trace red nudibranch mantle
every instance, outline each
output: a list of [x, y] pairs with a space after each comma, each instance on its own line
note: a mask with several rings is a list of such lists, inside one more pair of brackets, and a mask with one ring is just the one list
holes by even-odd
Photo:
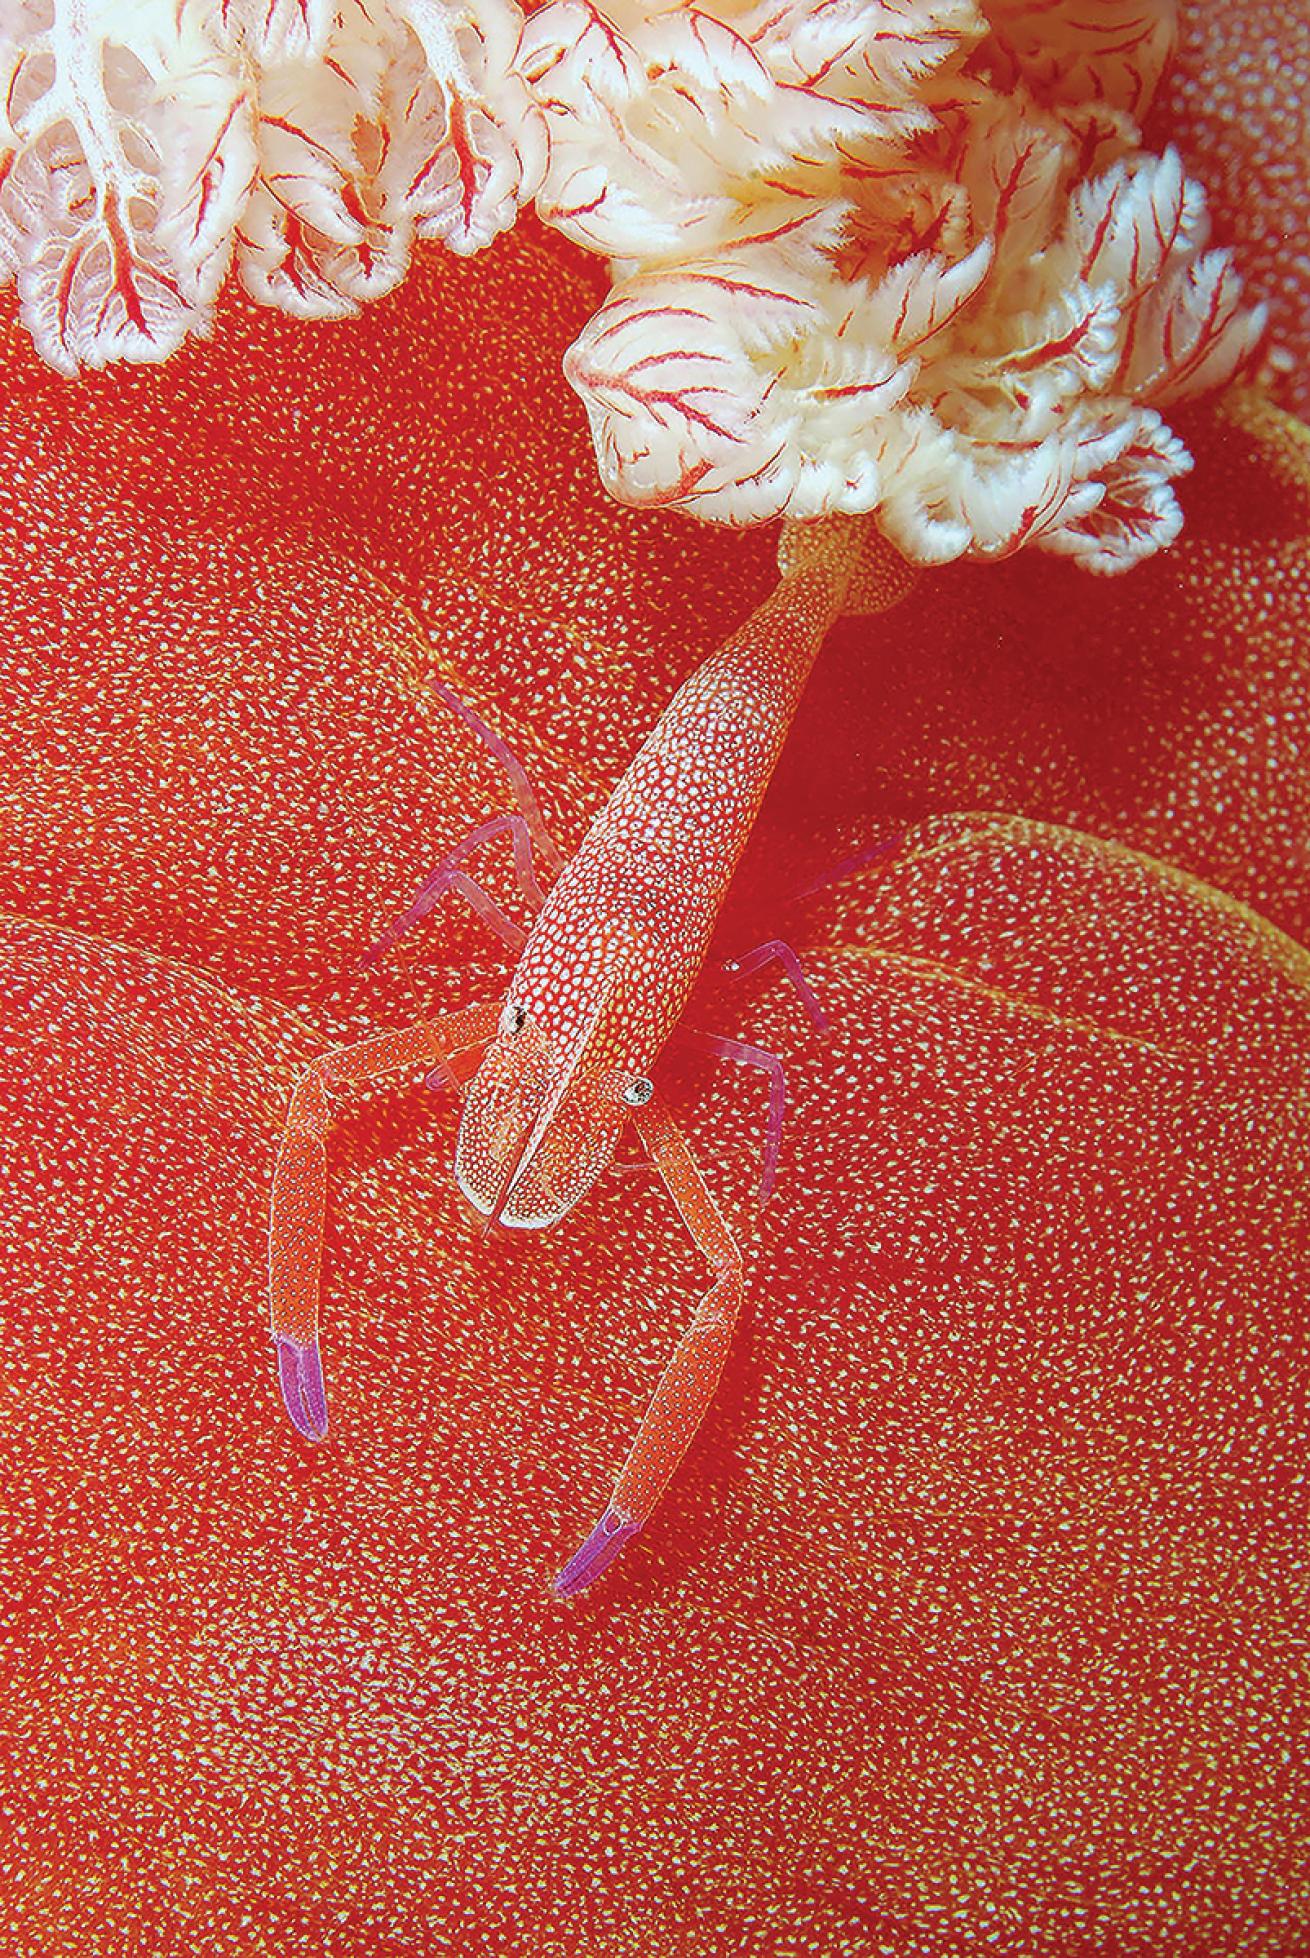
[[[377, 1958], [684, 1953], [1036, 1958], [1054, 1948], [1294, 1951], [1307, 1907], [1293, 1857], [1304, 1806], [1303, 1533], [1310, 977], [1302, 954], [1240, 899], [1307, 937], [1305, 752], [1310, 751], [1310, 451], [1298, 427], [1252, 398], [1193, 416], [1185, 533], [1130, 580], [1089, 580], [1057, 557], [935, 572], [892, 643], [846, 635], [822, 660], [730, 929], [745, 944], [777, 925], [777, 893], [871, 836], [906, 835], [903, 851], [788, 920], [835, 1030], [820, 1044], [783, 987], [725, 994], [714, 1023], [785, 1053], [794, 1095], [779, 1193], [751, 1259], [752, 1316], [715, 1418], [641, 1561], [571, 1614], [539, 1582], [569, 1544], [583, 1487], [598, 1495], [702, 1276], [669, 1210], [640, 1179], [620, 1178], [526, 1260], [469, 1233], [450, 1186], [451, 1107], [417, 1090], [369, 1101], [337, 1132], [329, 1249], [337, 1434], [309, 1459], [278, 1416], [262, 1292], [269, 1172], [291, 1085], [306, 1058], [336, 1040], [495, 988], [486, 935], [449, 913], [417, 966], [346, 985], [339, 974], [414, 887], [416, 837], [438, 855], [505, 797], [481, 745], [423, 689], [426, 668], [495, 707], [566, 841], [703, 646], [725, 633], [770, 581], [768, 540], [615, 508], [565, 418], [559, 358], [593, 303], [585, 265], [524, 228], [470, 265], [428, 251], [390, 301], [328, 332], [233, 301], [210, 343], [70, 387], [0, 328], [0, 887], [11, 916], [0, 966], [7, 1347], [0, 1544], [0, 1945], [39, 1958]], [[726, 1071], [697, 1067], [678, 1094], [695, 1145], [728, 1204], [748, 1202], [758, 1168], [760, 1096]]]
[[720, 0], [713, 7], [551, 0], [524, 16], [511, 0], [78, 0], [9, 0], [0, 31], [0, 264], [16, 275], [24, 318], [45, 358], [61, 367], [161, 358], [207, 324], [230, 261], [255, 297], [305, 317], [342, 317], [395, 287], [420, 236], [470, 253], [513, 225], [523, 205], [610, 265], [615, 285], [568, 351], [565, 369], [588, 410], [602, 480], [622, 502], [679, 508], [739, 527], [778, 517], [871, 512], [899, 549], [919, 563], [1007, 555], [1028, 542], [1113, 572], [1172, 542], [1181, 519], [1172, 484], [1189, 459], [1160, 412], [1229, 378], [1254, 355], [1263, 315], [1244, 307], [1229, 254], [1209, 248], [1204, 198], [1175, 155], [1143, 150], [1139, 128], [1173, 41], [1171, 0], [978, 0]]
[[[0, 892], [7, 907], [0, 981], [0, 1228], [7, 1251], [0, 1653], [0, 1945], [24, 1958], [424, 1958], [677, 1952], [689, 1958], [957, 1958], [960, 1950], [1290, 1953], [1304, 1940], [1304, 1555], [1310, 974], [1305, 957], [1310, 816], [1310, 453], [1305, 432], [1252, 396], [1190, 414], [1183, 536], [1127, 581], [1091, 581], [1054, 556], [936, 572], [892, 645], [849, 625], [821, 665], [731, 923], [743, 943], [776, 924], [776, 893], [870, 836], [903, 836], [901, 851], [798, 913], [792, 930], [837, 1025], [821, 1045], [781, 988], [723, 997], [719, 1022], [787, 1053], [795, 1095], [784, 1181], [753, 1258], [754, 1316], [723, 1402], [644, 1562], [570, 1616], [535, 1581], [568, 1543], [580, 1486], [598, 1491], [701, 1277], [664, 1205], [628, 1178], [525, 1262], [469, 1235], [449, 1189], [450, 1108], [403, 1091], [356, 1112], [338, 1137], [329, 1256], [340, 1383], [335, 1441], [305, 1461], [276, 1417], [260, 1286], [271, 1154], [299, 1065], [334, 1039], [466, 996], [492, 955], [480, 931], [446, 917], [420, 965], [350, 987], [338, 975], [413, 886], [415, 835], [440, 854], [504, 796], [493, 766], [422, 685], [428, 668], [496, 708], [566, 838], [692, 661], [769, 581], [768, 541], [609, 506], [565, 414], [559, 362], [596, 301], [585, 265], [523, 221], [492, 255], [463, 267], [427, 251], [392, 298], [327, 333], [229, 299], [210, 345], [182, 346], [162, 370], [54, 377], [6, 316], [0, 337]], [[759, 1100], [743, 1082], [699, 1068], [682, 1083], [691, 1132], [728, 1202], [744, 1202], [758, 1164]]]

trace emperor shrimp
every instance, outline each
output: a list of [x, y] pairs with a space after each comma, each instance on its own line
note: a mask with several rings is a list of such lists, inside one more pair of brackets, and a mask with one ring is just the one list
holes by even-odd
[[295, 1428], [311, 1441], [326, 1436], [328, 1415], [318, 1333], [320, 1268], [327, 1186], [325, 1145], [333, 1090], [417, 1067], [437, 1068], [465, 1094], [454, 1160], [455, 1181], [487, 1227], [541, 1231], [560, 1224], [609, 1166], [629, 1120], [710, 1270], [711, 1283], [665, 1367], [599, 1521], [554, 1580], [561, 1597], [579, 1592], [604, 1571], [647, 1523], [703, 1420], [724, 1367], [743, 1296], [742, 1255], [651, 1075], [700, 974], [723, 899], [774, 770], [813, 661], [856, 576], [865, 526], [837, 517], [786, 527], [777, 588], [680, 688], [546, 896], [525, 939], [460, 867], [469, 850], [498, 827], [511, 827], [524, 888], [540, 896], [530, 865], [534, 839], [554, 854], [539, 819], [495, 818], [449, 858], [420, 900], [379, 942], [385, 947], [448, 889], [461, 890], [521, 951], [505, 997], [330, 1050], [310, 1064], [294, 1089], [274, 1173], [270, 1233], [270, 1303], [282, 1395]]

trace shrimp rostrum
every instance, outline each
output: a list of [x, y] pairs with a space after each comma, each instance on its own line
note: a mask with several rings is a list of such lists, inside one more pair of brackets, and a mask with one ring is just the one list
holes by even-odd
[[[386, 946], [446, 889], [460, 890], [522, 947], [506, 996], [328, 1052], [310, 1064], [293, 1093], [273, 1182], [270, 1263], [272, 1326], [283, 1398], [297, 1430], [316, 1441], [327, 1432], [327, 1408], [318, 1340], [318, 1289], [326, 1190], [325, 1142], [332, 1090], [423, 1065], [466, 1080], [453, 1172], [465, 1198], [492, 1226], [543, 1231], [565, 1219], [610, 1164], [629, 1120], [711, 1270], [711, 1283], [666, 1366], [599, 1522], [554, 1581], [559, 1595], [576, 1593], [598, 1576], [648, 1521], [703, 1419], [722, 1371], [742, 1298], [742, 1256], [650, 1074], [698, 978], [730, 879], [751, 830], [815, 655], [845, 600], [860, 555], [863, 528], [849, 519], [825, 519], [784, 533], [783, 575], [773, 593], [680, 689], [552, 886], [524, 940], [452, 858], [428, 883], [420, 900], [379, 942]], [[530, 863], [532, 837], [550, 847], [539, 824], [507, 816], [521, 864]]]

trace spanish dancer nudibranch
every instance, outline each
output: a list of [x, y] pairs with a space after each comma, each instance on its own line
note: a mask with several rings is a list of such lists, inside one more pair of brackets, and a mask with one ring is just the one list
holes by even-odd
[[255, 298], [306, 317], [339, 318], [394, 287], [421, 237], [466, 253], [488, 245], [526, 206], [613, 267], [614, 289], [569, 353], [566, 370], [588, 409], [602, 478], [617, 497], [734, 524], [867, 511], [913, 561], [1002, 555], [1027, 542], [1115, 571], [1170, 542], [1181, 520], [1170, 485], [1189, 460], [1160, 411], [1231, 377], [1258, 348], [1264, 315], [1244, 308], [1229, 254], [1208, 249], [1204, 198], [1173, 153], [1147, 153], [1138, 130], [1174, 40], [1172, 0], [1109, 0], [1090, 18], [1069, 0], [849, 0], [707, 7], [553, 0], [524, 17], [509, 0], [383, 0], [379, 5], [181, 1], [17, 0], [0, 21], [0, 266], [17, 277], [23, 316], [43, 356], [61, 368], [164, 357], [189, 333], [205, 333], [230, 262]]
[[[331, 1434], [315, 1447], [284, 1418], [267, 1326], [269, 1193], [292, 1093], [330, 1051], [500, 995], [516, 961], [457, 896], [464, 876], [525, 929], [511, 841], [552, 897], [559, 869], [525, 810], [525, 778], [567, 860], [667, 703], [772, 591], [778, 531], [619, 505], [604, 489], [563, 357], [607, 298], [612, 270], [526, 210], [476, 258], [429, 243], [382, 303], [365, 301], [404, 262], [369, 191], [379, 121], [333, 125], [334, 103], [396, 96], [345, 1], [92, 4], [54, 8], [0, 0], [0, 35], [31, 26], [29, 66], [1, 99], [35, 155], [0, 142], [0, 247], [20, 270], [0, 297], [0, 877], [0, 1185], [5, 1281], [0, 1951], [86, 1958], [426, 1958], [426, 1953], [951, 1958], [965, 1952], [1295, 1953], [1305, 1948], [1307, 1296], [1310, 1280], [1310, 428], [1286, 367], [1310, 291], [1293, 104], [1310, 98], [1305, 0], [1184, 0], [1179, 52], [1142, 128], [1156, 151], [1175, 141], [1272, 327], [1262, 384], [1163, 412], [1193, 456], [1177, 541], [1115, 578], [1040, 547], [902, 572], [875, 510], [837, 514], [911, 590], [893, 611], [838, 621], [819, 653], [695, 994], [653, 1073], [744, 1262], [743, 1307], [708, 1418], [644, 1533], [577, 1599], [548, 1585], [601, 1515], [662, 1371], [715, 1279], [638, 1140], [555, 1229], [487, 1232], [452, 1173], [460, 1104], [415, 1069], [328, 1095], [323, 1354]], [[1049, 106], [1137, 99], [1169, 32], [1100, 0], [1077, 17], [1121, 52], [1078, 56], [1069, 7], [989, 8], [990, 82]], [[562, 138], [541, 46], [516, 98], [486, 85], [470, 10], [407, 9], [437, 49], [444, 17], [464, 66], [464, 156], [525, 120], [505, 158], [506, 226]], [[689, 1022], [785, 1066], [788, 1107], [775, 1191], [756, 1224], [767, 1075], [684, 1044]], [[655, 126], [656, 17], [612, 10], [638, 133]], [[775, 970], [725, 985], [720, 960], [783, 931], [828, 1021], [820, 1033]], [[31, 323], [99, 358], [112, 341], [156, 359], [183, 306], [188, 338], [165, 362], [64, 375], [35, 351]], [[202, 184], [201, 272], [189, 260], [191, 174], [227, 118], [232, 177]], [[486, 208], [438, 144], [422, 189], [476, 229]], [[98, 69], [106, 110], [77, 43], [97, 21], [124, 39]], [[166, 82], [175, 32], [197, 52], [186, 115]], [[612, 263], [613, 297], [665, 267], [636, 247]], [[431, 864], [434, 924], [391, 947]], [[236, 235], [243, 141], [268, 178]], [[44, 136], [31, 119], [57, 54], [68, 85]], [[167, 208], [189, 222], [153, 223], [150, 170], [172, 156]], [[614, 394], [675, 446], [671, 405]], [[1243, 248], [1287, 231], [1274, 279]], [[942, 69], [976, 87], [982, 43]], [[336, 203], [333, 158], [364, 171]], [[414, 107], [445, 129], [436, 85]]]
[[1028, 544], [1118, 573], [1172, 542], [1182, 519], [1171, 485], [1190, 460], [1160, 411], [1233, 377], [1262, 345], [1263, 313], [1245, 307], [1229, 255], [1209, 249], [1204, 199], [1173, 153], [1146, 153], [1138, 131], [1172, 41], [1169, 5], [1113, 0], [1089, 23], [1074, 5], [932, 0], [703, 8], [555, 0], [524, 17], [506, 0], [387, 0], [385, 5], [112, 5], [20, 0], [0, 52], [6, 104], [0, 243], [36, 346], [58, 368], [160, 358], [207, 325], [230, 261], [255, 298], [310, 317], [341, 317], [396, 285], [417, 236], [476, 251], [513, 223], [523, 205], [610, 265], [614, 286], [567, 353], [564, 370], [586, 408], [601, 477], [617, 500], [743, 528], [783, 518], [789, 564], [778, 590], [678, 694], [539, 911], [505, 1001], [365, 1040], [315, 1061], [295, 1091], [274, 1185], [270, 1292], [284, 1398], [301, 1433], [320, 1439], [328, 1418], [316, 1329], [329, 1089], [431, 1058], [468, 1087], [455, 1173], [471, 1203], [494, 1223], [543, 1228], [569, 1211], [608, 1164], [629, 1114], [715, 1277], [659, 1386], [601, 1521], [557, 1582], [566, 1594], [590, 1582], [648, 1519], [714, 1394], [741, 1294], [741, 1257], [648, 1076], [694, 985], [727, 884], [754, 821], [813, 658], [844, 603], [864, 533], [875, 528], [913, 565], [1005, 557]]

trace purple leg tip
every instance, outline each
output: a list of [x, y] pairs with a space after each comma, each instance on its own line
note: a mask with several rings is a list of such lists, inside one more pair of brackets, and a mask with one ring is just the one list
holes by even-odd
[[641, 1524], [626, 1518], [613, 1508], [608, 1508], [585, 1542], [555, 1578], [553, 1587], [557, 1596], [568, 1597], [578, 1594], [601, 1575], [640, 1531]]
[[328, 1414], [321, 1360], [317, 1342], [303, 1344], [285, 1335], [276, 1336], [280, 1388], [288, 1414], [297, 1431], [309, 1441], [322, 1441], [328, 1428]]

